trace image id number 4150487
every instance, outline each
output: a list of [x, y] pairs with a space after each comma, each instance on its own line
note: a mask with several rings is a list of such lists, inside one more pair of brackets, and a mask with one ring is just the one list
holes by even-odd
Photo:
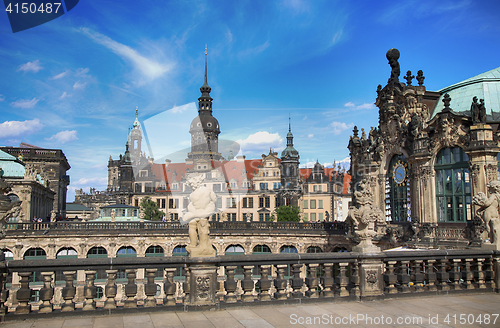
[[466, 324], [470, 325], [475, 324], [483, 324], [488, 325], [490, 324], [495, 325], [500, 314], [478, 314], [477, 316], [473, 314], [454, 314], [452, 315], [448, 314], [444, 319], [443, 323], [450, 324], [454, 324], [452, 325], [461, 324], [459, 325]]
[[10, 13], [17, 13], [15, 14], [24, 13], [47, 13], [49, 14], [54, 13], [58, 13], [61, 7], [61, 3], [42, 2], [38, 5], [37, 3], [9, 3], [6, 8], [6, 11]]

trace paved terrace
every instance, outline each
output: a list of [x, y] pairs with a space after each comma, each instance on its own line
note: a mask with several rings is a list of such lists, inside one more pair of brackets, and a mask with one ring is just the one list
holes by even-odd
[[124, 328], [194, 327], [198, 328], [217, 327], [227, 328], [232, 327], [326, 327], [330, 326], [341, 327], [500, 327], [500, 293], [483, 293], [481, 294], [462, 294], [391, 299], [359, 302], [327, 302], [298, 305], [279, 305], [240, 307], [216, 311], [198, 312], [155, 312], [124, 315], [94, 316], [38, 319], [0, 323], [1, 328], [27, 328], [44, 327], [57, 328], [61, 327]]

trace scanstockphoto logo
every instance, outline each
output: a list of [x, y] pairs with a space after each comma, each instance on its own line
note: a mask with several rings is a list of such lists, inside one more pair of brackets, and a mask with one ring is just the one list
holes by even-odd
[[5, 10], [8, 16], [13, 33], [19, 32], [25, 30], [35, 27], [50, 21], [59, 17], [70, 11], [78, 4], [79, 0], [58, 0], [52, 1], [30, 0], [18, 1], [4, 0]]

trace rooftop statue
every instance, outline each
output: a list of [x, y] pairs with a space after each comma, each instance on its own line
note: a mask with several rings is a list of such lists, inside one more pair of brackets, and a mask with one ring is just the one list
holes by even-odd
[[189, 224], [189, 235], [190, 243], [186, 248], [186, 249], [192, 257], [215, 256], [215, 252], [210, 241], [209, 234], [209, 225], [208, 218], [215, 213], [216, 209], [215, 203], [217, 199], [215, 193], [207, 187], [203, 185], [204, 175], [196, 175], [188, 178], [187, 181], [187, 185], [194, 191], [189, 195], [190, 202], [187, 208], [187, 212], [183, 213], [180, 219], [181, 224]]
[[400, 53], [398, 49], [393, 48], [389, 50], [388, 50], [386, 54], [386, 58], [387, 58], [392, 69], [391, 71], [391, 75], [388, 81], [388, 84], [399, 84], [400, 68], [400, 66], [398, 60], [400, 56]]
[[22, 216], [21, 201], [17, 200], [13, 201], [7, 194], [11, 191], [11, 186], [0, 176], [0, 238], [3, 238], [5, 235], [5, 226], [9, 219]]
[[500, 249], [500, 241], [499, 237], [500, 229], [500, 217], [499, 213], [500, 201], [500, 181], [494, 180], [487, 184], [488, 191], [490, 195], [489, 199], [483, 192], [478, 192], [473, 198], [473, 203], [481, 207], [477, 211], [478, 215], [482, 218], [485, 225], [488, 233], [489, 240], [492, 245], [496, 246], [496, 249]]
[[373, 194], [369, 188], [368, 181], [364, 178], [359, 184], [359, 190], [354, 191], [354, 198], [355, 206], [351, 206], [348, 211], [347, 220], [352, 226], [355, 234], [361, 241], [358, 245], [353, 248], [353, 251], [364, 253], [372, 253], [380, 251], [379, 247], [373, 245], [372, 240], [377, 234], [375, 230], [375, 223], [384, 224], [385, 222], [383, 213], [380, 209], [373, 205]]

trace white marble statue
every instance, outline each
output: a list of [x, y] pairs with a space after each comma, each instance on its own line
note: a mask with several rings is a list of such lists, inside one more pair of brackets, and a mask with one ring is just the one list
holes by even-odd
[[215, 213], [216, 208], [215, 203], [217, 199], [215, 193], [207, 187], [203, 185], [204, 175], [196, 175], [188, 178], [187, 184], [190, 186], [193, 191], [189, 197], [190, 201], [187, 208], [187, 212], [183, 212], [180, 220], [181, 224], [189, 224], [189, 233], [190, 245], [187, 246], [186, 249], [192, 257], [210, 256], [215, 256], [215, 252], [210, 241], [209, 234], [209, 225], [208, 218]]
[[496, 249], [500, 249], [500, 240], [499, 236], [500, 230], [500, 217], [499, 213], [500, 203], [500, 181], [495, 180], [487, 184], [488, 191], [490, 195], [489, 199], [484, 193], [478, 192], [473, 198], [473, 203], [481, 207], [476, 211], [482, 218], [485, 224], [486, 229], [488, 233], [489, 239], [491, 244], [496, 246]]

